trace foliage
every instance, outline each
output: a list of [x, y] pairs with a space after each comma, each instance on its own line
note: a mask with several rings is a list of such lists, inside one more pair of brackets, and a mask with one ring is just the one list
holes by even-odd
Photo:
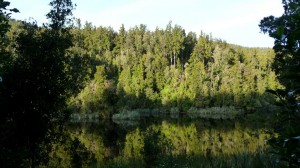
[[265, 18], [261, 20], [260, 27], [263, 32], [269, 34], [269, 36], [275, 39], [274, 48], [276, 55], [274, 65], [274, 67], [279, 75], [280, 73], [280, 80], [286, 87], [291, 88], [299, 88], [300, 78], [299, 70], [300, 64], [300, 52], [299, 48], [300, 32], [300, 14], [299, 16], [300, 11], [299, 8], [300, 4], [300, 0], [283, 0], [282, 3], [283, 3], [284, 11], [283, 15], [279, 17], [270, 16]]
[[3, 80], [3, 76], [2, 76], [7, 70], [8, 72], [10, 61], [11, 63], [11, 58], [9, 54], [5, 49], [8, 44], [8, 39], [6, 33], [9, 31], [10, 27], [9, 21], [11, 13], [12, 12], [19, 12], [18, 9], [15, 8], [11, 9], [7, 9], [7, 8], [10, 4], [10, 2], [1, 0], [0, 3], [0, 76], [1, 80], [0, 84], [0, 88], [3, 87], [1, 84]]
[[11, 9], [7, 9], [7, 8], [10, 4], [10, 2], [2, 0], [0, 2], [0, 33], [1, 41], [0, 41], [2, 44], [3, 40], [4, 38], [5, 40], [5, 35], [8, 30], [9, 32], [10, 25], [8, 24], [11, 13], [12, 12], [16, 13], [20, 11], [19, 10], [15, 8]]
[[275, 154], [279, 155], [279, 164], [283, 166], [294, 167], [300, 167], [299, 161], [300, 155], [300, 128], [298, 123], [300, 119], [300, 113], [299, 115], [300, 107], [299, 103], [300, 99], [300, 89], [294, 90], [295, 91], [290, 91], [278, 89], [277, 91], [271, 90], [267, 91], [279, 97], [279, 101], [277, 104], [280, 108], [281, 111], [277, 115], [276, 119], [274, 123], [275, 127], [275, 134], [269, 141], [274, 150]]
[[52, 7], [52, 8], [48, 14], [46, 15], [47, 17], [50, 21], [50, 25], [49, 25], [52, 29], [57, 30], [64, 28], [68, 23], [72, 22], [72, 19], [68, 17], [72, 16], [72, 12], [74, 8], [73, 4], [71, 0], [53, 0], [55, 1], [51, 1], [49, 5]]
[[[97, 113], [103, 118], [112, 118], [119, 119], [153, 117], [170, 114], [170, 118], [178, 118], [184, 112], [189, 111], [192, 117], [200, 116], [204, 113], [216, 114], [216, 118], [231, 118], [242, 109], [263, 108], [266, 103], [265, 98], [273, 102], [273, 97], [265, 93], [265, 89], [274, 89], [282, 86], [277, 82], [275, 73], [271, 67], [274, 57], [274, 50], [266, 48], [247, 48], [226, 43], [202, 32], [198, 36], [193, 32], [186, 33], [182, 27], [169, 22], [165, 29], [157, 28], [150, 32], [144, 24], [126, 30], [123, 24], [117, 33], [110, 27], [96, 27], [87, 21], [83, 26], [80, 20], [76, 21], [76, 26], [72, 27], [72, 12], [74, 6], [71, 0], [51, 0], [50, 5], [53, 9], [46, 15], [50, 23], [40, 26], [35, 22], [23, 22], [10, 20], [10, 12], [18, 12], [18, 9], [8, 9], [9, 2], [0, 0], [0, 55], [0, 112], [0, 136], [0, 165], [6, 167], [34, 167], [39, 165], [56, 167], [60, 162], [60, 158], [67, 166], [88, 166], [92, 163], [84, 161], [90, 159], [101, 159], [108, 154], [99, 153], [100, 148], [104, 147], [105, 140], [96, 141], [92, 134], [82, 133], [67, 135], [62, 132], [63, 125], [69, 118], [70, 112], [85, 113], [87, 117]], [[127, 137], [128, 145], [123, 152], [127, 159], [136, 159], [132, 155], [139, 157], [139, 163], [154, 161], [157, 166], [163, 165], [165, 160], [172, 160], [173, 154], [180, 159], [186, 156], [182, 151], [195, 153], [199, 156], [218, 153], [217, 141], [210, 150], [204, 147], [209, 144], [206, 140], [200, 153], [200, 148], [188, 149], [187, 144], [195, 145], [198, 138], [195, 134], [195, 127], [191, 126], [178, 131], [178, 137], [174, 136], [178, 129], [167, 124], [162, 128], [151, 128], [144, 134], [138, 131]], [[284, 57], [285, 61], [290, 59], [297, 64], [298, 58], [289, 56], [298, 55], [297, 44], [298, 28], [289, 36], [296, 38], [286, 41], [288, 45], [281, 47], [282, 43], [278, 42], [279, 47], [275, 48], [276, 55], [280, 49], [290, 50]], [[286, 14], [294, 15], [299, 8], [284, 1], [291, 12]], [[271, 28], [263, 31], [277, 32], [281, 36], [285, 35], [286, 30]], [[62, 136], [66, 136], [66, 148], [57, 147]], [[168, 145], [173, 138], [176, 149]], [[152, 157], [153, 152], [167, 158]], [[184, 131], [191, 132], [192, 140]], [[58, 162], [49, 162], [48, 156], [53, 159]], [[67, 165], [74, 161], [78, 161], [76, 165]], [[61, 153], [56, 157], [54, 149]], [[75, 151], [63, 153], [64, 149]], [[173, 163], [169, 162], [165, 165], [172, 167]], [[148, 157], [143, 159], [141, 152]], [[112, 115], [120, 111], [125, 113]], [[68, 157], [62, 159], [65, 153]], [[284, 20], [280, 22], [290, 23]]]
[[[51, 144], [58, 140], [62, 126], [69, 116], [69, 112], [66, 111], [66, 102], [69, 97], [77, 92], [81, 84], [77, 79], [76, 73], [74, 73], [72, 65], [73, 57], [68, 56], [68, 49], [72, 44], [72, 36], [70, 33], [70, 28], [65, 25], [68, 16], [73, 8], [72, 4], [70, 0], [53, 0], [50, 4], [53, 8], [48, 15], [51, 24], [40, 27], [34, 22], [22, 22], [18, 28], [18, 33], [8, 33], [10, 41], [7, 50], [10, 62], [4, 62], [5, 73], [1, 74], [3, 78], [0, 89], [0, 103], [1, 119], [0, 123], [1, 133], [1, 145], [0, 164], [5, 167], [34, 167], [40, 164], [45, 164], [49, 161], [47, 155], [51, 150]], [[8, 3], [1, 1], [1, 5], [4, 5], [4, 10]], [[3, 14], [1, 9], [1, 20]]]
[[277, 96], [279, 100], [280, 112], [276, 115], [275, 132], [277, 135], [270, 140], [270, 144], [274, 147], [275, 153], [279, 155], [279, 159], [278, 162], [284, 166], [293, 167], [299, 167], [300, 153], [299, 155], [300, 142], [299, 137], [300, 133], [299, 122], [299, 101], [300, 76], [299, 72], [300, 68], [300, 52], [299, 48], [300, 33], [299, 24], [300, 19], [299, 15], [300, 9], [300, 0], [283, 0], [284, 14], [279, 17], [270, 16], [261, 20], [260, 27], [263, 32], [269, 34], [269, 36], [275, 39], [274, 47], [273, 47], [276, 53], [275, 60], [273, 66], [279, 76], [280, 82], [287, 88], [284, 90], [280, 89], [268, 91]]
[[[92, 113], [114, 109], [101, 117], [112, 116], [113, 113], [125, 110], [162, 108], [170, 111], [172, 107], [178, 108], [180, 112], [189, 110], [191, 107], [202, 108], [233, 106], [244, 109], [261, 108], [266, 99], [272, 100], [272, 96], [264, 94], [266, 89], [274, 89], [282, 86], [277, 82], [275, 73], [271, 67], [274, 57], [273, 49], [263, 48], [247, 48], [226, 43], [202, 32], [198, 38], [192, 31], [186, 34], [184, 29], [177, 25], [173, 26], [170, 22], [164, 30], [158, 28], [154, 31], [148, 31], [145, 25], [138, 26], [125, 30], [124, 25], [117, 33], [109, 27], [94, 27], [91, 23], [87, 23], [80, 29], [73, 30], [73, 35], [77, 37], [75, 43], [80, 44], [74, 52], [87, 53], [86, 57], [89, 61], [88, 66], [91, 70], [91, 78], [87, 82], [86, 87], [78, 96], [73, 99], [72, 107], [84, 113]], [[98, 65], [103, 67], [102, 75], [105, 84], [97, 89], [95, 83]]]

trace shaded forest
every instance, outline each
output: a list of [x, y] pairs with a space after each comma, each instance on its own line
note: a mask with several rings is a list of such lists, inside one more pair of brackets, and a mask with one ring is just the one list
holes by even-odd
[[[20, 12], [15, 8], [10, 8], [8, 1], [0, 0], [0, 130], [0, 165], [4, 167], [34, 167], [52, 164], [49, 156], [58, 159], [55, 152], [62, 153], [63, 149], [70, 149], [70, 164], [80, 167], [83, 163], [75, 163], [90, 157], [84, 144], [90, 142], [79, 136], [84, 133], [78, 132], [78, 136], [65, 128], [73, 114], [96, 114], [105, 119], [110, 119], [119, 114], [150, 111], [155, 114], [164, 113], [178, 114], [187, 112], [192, 118], [198, 113], [210, 114], [211, 111], [220, 111], [230, 116], [238, 112], [242, 114], [256, 112], [253, 117], [260, 121], [261, 112], [268, 112], [266, 119], [273, 118], [267, 122], [268, 128], [266, 136], [272, 152], [280, 156], [275, 166], [299, 167], [299, 106], [300, 93], [299, 82], [299, 43], [300, 1], [282, 0], [285, 12], [281, 17], [270, 16], [263, 19], [259, 25], [262, 31], [275, 39], [274, 48], [249, 48], [231, 44], [205, 33], [186, 32], [180, 25], [173, 25], [171, 21], [163, 28], [148, 30], [146, 25], [142, 24], [126, 30], [123, 24], [118, 31], [108, 27], [97, 27], [88, 22], [82, 24], [79, 19], [75, 20], [71, 17], [74, 6], [71, 0], [54, 0], [50, 2], [51, 10], [46, 16], [50, 22], [40, 25], [34, 21], [17, 21], [10, 17], [13, 12]], [[170, 141], [174, 139], [168, 128], [174, 127], [177, 131], [183, 128], [167, 124], [160, 126], [153, 126], [144, 135], [144, 144], [151, 145], [160, 152], [167, 143], [155, 141], [155, 137], [166, 136]], [[150, 163], [152, 149], [138, 148], [138, 155], [145, 153], [150, 157], [141, 159]], [[209, 144], [205, 146], [213, 153], [220, 149]], [[248, 134], [232, 131], [241, 139], [248, 136]], [[224, 138], [230, 140], [231, 133], [211, 142], [217, 142]], [[255, 143], [250, 134], [248, 140]], [[192, 132], [197, 128], [191, 125]], [[127, 154], [133, 148], [125, 150]], [[83, 159], [78, 161], [79, 154]], [[160, 133], [165, 127], [167, 131]], [[193, 161], [198, 162], [200, 156]], [[160, 143], [165, 143], [159, 148]], [[136, 128], [136, 134], [140, 134]], [[63, 146], [58, 144], [68, 144]]]
[[264, 94], [266, 89], [273, 89], [281, 87], [271, 66], [275, 55], [272, 49], [264, 48], [248, 48], [230, 44], [201, 32], [199, 36], [193, 32], [187, 32], [179, 25], [172, 25], [171, 21], [164, 29], [158, 28], [154, 31], [149, 31], [145, 25], [136, 26], [126, 31], [123, 25], [117, 33], [111, 27], [94, 27], [90, 22], [82, 26], [79, 19], [76, 24], [72, 31], [76, 45], [70, 49], [71, 53], [82, 56], [86, 60], [87, 74], [82, 74], [87, 86], [69, 102], [74, 110], [87, 113], [109, 110], [119, 111], [124, 109], [129, 110], [141, 108], [155, 108], [160, 107], [168, 109], [174, 107], [181, 111], [187, 111], [192, 107], [199, 108], [233, 106], [246, 109], [265, 106], [269, 97]]

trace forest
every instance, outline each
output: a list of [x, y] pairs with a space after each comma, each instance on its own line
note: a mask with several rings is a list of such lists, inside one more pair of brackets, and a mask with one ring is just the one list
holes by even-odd
[[[85, 132], [69, 131], [67, 124], [81, 116], [95, 114], [99, 120], [150, 120], [158, 116], [173, 119], [188, 117], [193, 118], [201, 118], [206, 120], [189, 126], [163, 121], [160, 126], [150, 126], [142, 136], [139, 128], [127, 134], [125, 143], [115, 142], [124, 148], [123, 155], [134, 155], [143, 160], [140, 165], [153, 161], [153, 156], [146, 157], [147, 145], [165, 145], [175, 138], [167, 131], [180, 130], [183, 137], [177, 140], [181, 142], [186, 138], [192, 143], [206, 144], [201, 148], [183, 149], [208, 156], [207, 151], [221, 157], [220, 167], [232, 151], [227, 145], [221, 148], [216, 145], [219, 140], [231, 144], [230, 133], [237, 136], [237, 142], [246, 137], [248, 144], [254, 143], [250, 151], [255, 151], [267, 146], [282, 159], [278, 165], [269, 160], [274, 166], [299, 167], [300, 148], [299, 127], [299, 77], [299, 26], [300, 0], [282, 0], [285, 12], [281, 17], [270, 16], [262, 19], [260, 25], [261, 31], [268, 34], [275, 39], [274, 48], [251, 48], [229, 43], [204, 32], [186, 32], [184, 28], [170, 21], [165, 28], [158, 28], [150, 31], [144, 23], [126, 30], [124, 24], [117, 31], [110, 27], [95, 26], [89, 22], [82, 23], [81, 19], [74, 19], [71, 14], [75, 7], [71, 0], [54, 0], [50, 2], [51, 10], [46, 16], [50, 22], [42, 25], [33, 20], [27, 21], [19, 21], [10, 17], [11, 13], [20, 12], [15, 8], [11, 7], [8, 1], [0, 0], [0, 130], [0, 165], [7, 167], [52, 167], [57, 167], [61, 161], [54, 161], [50, 158], [58, 158], [62, 155], [67, 155], [59, 144], [64, 144], [71, 151], [70, 158], [75, 162], [65, 167], [90, 167], [90, 164], [77, 163], [76, 158], [83, 161], [92, 155], [87, 153], [89, 144], [102, 139]], [[254, 124], [259, 123], [258, 136], [268, 138], [268, 143], [264, 145], [262, 138], [257, 141], [248, 135], [242, 128], [238, 127], [238, 131], [232, 130], [223, 133], [219, 122], [229, 124], [232, 129], [237, 128], [231, 124], [241, 120], [251, 131]], [[180, 152], [182, 145], [177, 148], [168, 146], [169, 153], [159, 148], [152, 147], [169, 156], [182, 156]], [[222, 138], [212, 140], [212, 146], [207, 145], [205, 140], [198, 140], [197, 132], [202, 135], [218, 136]], [[208, 120], [216, 124], [219, 130], [199, 132]], [[127, 137], [132, 135], [134, 143], [131, 149], [125, 149], [130, 142]], [[111, 131], [111, 126], [103, 125], [102, 131]], [[125, 154], [138, 144], [139, 152], [132, 151]], [[96, 147], [90, 151], [98, 150], [93, 157], [97, 157], [100, 149]], [[134, 135], [144, 140], [141, 145]], [[254, 117], [253, 126], [247, 116]], [[230, 151], [219, 155], [217, 150]], [[190, 140], [187, 133], [196, 137]], [[105, 156], [110, 154], [101, 154], [102, 162]], [[101, 142], [102, 148], [108, 150], [106, 146]], [[205, 163], [212, 166], [207, 160], [201, 160]], [[162, 136], [169, 139], [165, 143]], [[114, 148], [108, 148], [112, 154]], [[189, 142], [182, 142], [186, 147]], [[67, 157], [61, 156], [63, 162]], [[117, 134], [124, 139], [125, 135]], [[193, 163], [198, 160], [193, 157]], [[139, 156], [145, 153], [145, 157]], [[176, 146], [175, 140], [172, 145]], [[265, 117], [264, 122], [261, 117]]]
[[74, 111], [89, 113], [101, 111], [106, 111], [108, 117], [116, 111], [139, 109], [147, 109], [159, 108], [176, 111], [187, 111], [191, 108], [227, 107], [232, 106], [249, 110], [254, 107], [262, 107], [267, 105], [266, 99], [271, 98], [264, 93], [266, 89], [273, 89], [281, 87], [272, 68], [273, 59], [275, 55], [273, 49], [263, 48], [247, 48], [227, 43], [219, 39], [215, 39], [210, 35], [202, 33], [198, 36], [193, 32], [187, 32], [179, 25], [172, 25], [171, 21], [164, 29], [158, 28], [154, 31], [148, 31], [146, 25], [142, 25], [126, 30], [123, 25], [117, 33], [111, 27], [94, 27], [90, 22], [82, 26], [78, 19], [77, 24], [72, 31], [75, 45], [70, 50], [71, 54], [83, 56], [86, 61], [84, 67], [88, 67], [86, 74], [82, 74], [86, 84], [85, 88], [76, 96], [70, 100], [70, 104]]

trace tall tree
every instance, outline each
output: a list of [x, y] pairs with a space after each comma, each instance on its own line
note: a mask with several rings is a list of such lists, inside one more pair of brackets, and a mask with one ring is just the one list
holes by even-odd
[[284, 14], [280, 17], [276, 17], [272, 16], [266, 17], [262, 20], [259, 26], [264, 33], [268, 33], [270, 37], [275, 39], [274, 47], [273, 47], [276, 53], [275, 62], [274, 67], [276, 71], [280, 75], [279, 77], [282, 83], [288, 87], [293, 88], [300, 88], [300, 72], [299, 74], [300, 68], [300, 0], [283, 0]]
[[285, 85], [286, 90], [269, 91], [278, 96], [281, 101], [280, 103], [282, 107], [277, 119], [278, 121], [276, 125], [276, 132], [280, 135], [273, 138], [271, 142], [276, 151], [280, 156], [281, 160], [290, 167], [299, 167], [300, 153], [300, 129], [299, 124], [300, 116], [299, 112], [300, 108], [299, 102], [300, 102], [300, 33], [300, 0], [283, 0], [284, 14], [279, 17], [270, 16], [263, 19], [259, 25], [262, 31], [275, 39], [274, 47], [273, 47], [276, 53], [274, 67], [280, 79], [281, 83]]
[[8, 32], [10, 28], [9, 21], [11, 12], [19, 12], [18, 9], [14, 8], [12, 9], [8, 9], [10, 2], [2, 0], [0, 0], [0, 77], [1, 79], [0, 83], [3, 81], [2, 76], [8, 68], [11, 58], [9, 54], [5, 51], [5, 46], [8, 44], [7, 41], [6, 33]]
[[67, 24], [70, 20], [69, 16], [72, 14], [73, 6], [71, 0], [53, 0], [50, 4], [52, 9], [47, 16], [51, 23], [39, 28], [35, 23], [28, 23], [24, 22], [22, 27], [23, 31], [18, 35], [15, 42], [16, 46], [16, 56], [10, 66], [10, 70], [2, 76], [4, 79], [0, 94], [1, 99], [0, 103], [1, 119], [0, 127], [1, 129], [1, 142], [0, 165], [6, 167], [34, 167], [41, 163], [47, 163], [47, 154], [51, 146], [51, 142], [56, 139], [60, 129], [68, 115], [65, 110], [67, 98], [78, 90], [80, 83], [76, 83], [77, 78], [76, 74], [72, 74], [73, 64], [71, 64], [72, 58], [68, 56], [68, 48], [72, 45], [70, 29]]
[[178, 58], [176, 58], [184, 48], [186, 46], [182, 45], [184, 44], [185, 37], [185, 33], [184, 29], [181, 28], [181, 26], [175, 25], [175, 26], [172, 30], [172, 38], [171, 43], [172, 47], [172, 51], [174, 63], [174, 66], [176, 66], [176, 59]]

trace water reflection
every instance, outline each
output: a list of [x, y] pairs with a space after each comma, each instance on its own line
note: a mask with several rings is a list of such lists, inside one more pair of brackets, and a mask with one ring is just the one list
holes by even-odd
[[265, 141], [269, 136], [264, 127], [250, 127], [247, 122], [243, 121], [225, 120], [217, 120], [167, 119], [159, 119], [155, 118], [137, 122], [125, 127], [121, 124], [119, 125], [109, 120], [94, 122], [69, 123], [67, 132], [69, 136], [64, 145], [57, 145], [56, 149], [52, 156], [52, 162], [61, 167], [161, 167], [258, 167], [272, 167], [273, 163], [272, 159], [266, 151], [268, 149]]

